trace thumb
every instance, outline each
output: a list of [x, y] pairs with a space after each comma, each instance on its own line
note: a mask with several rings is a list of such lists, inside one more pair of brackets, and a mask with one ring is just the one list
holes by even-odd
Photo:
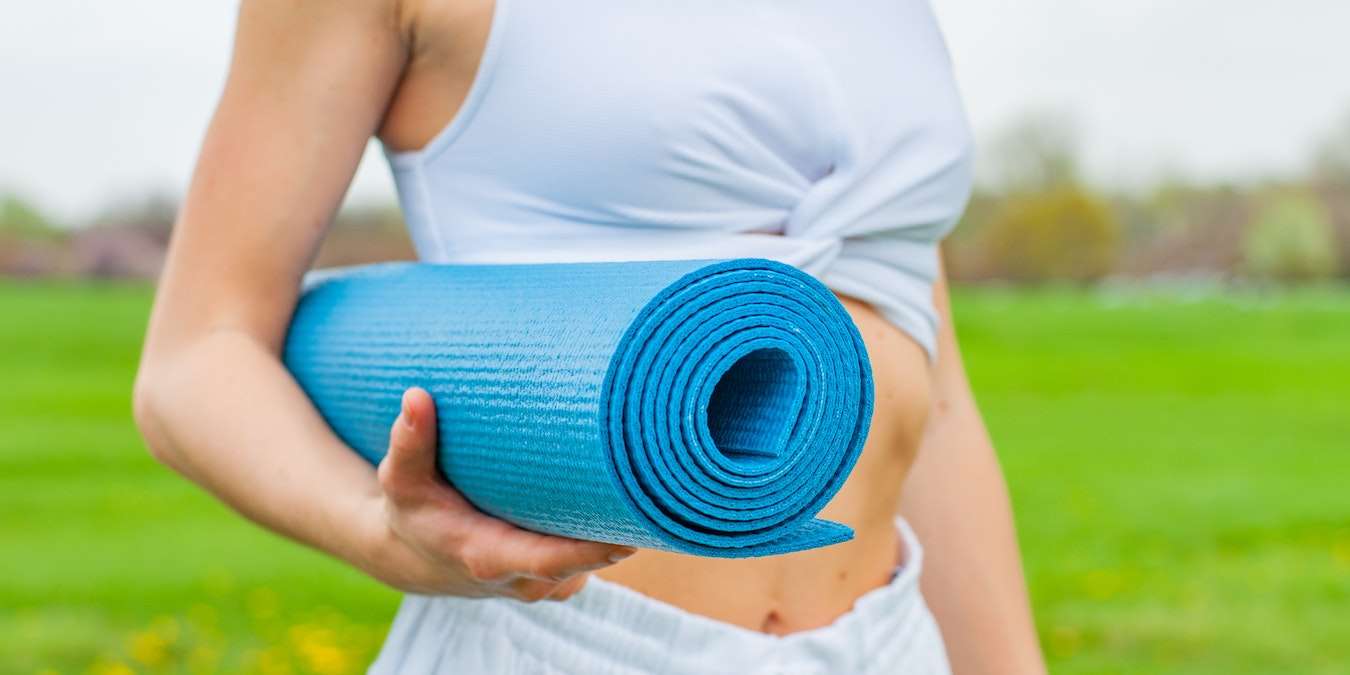
[[402, 397], [401, 412], [391, 428], [388, 452], [380, 465], [381, 482], [391, 481], [396, 484], [407, 484], [414, 481], [421, 482], [434, 475], [436, 468], [436, 443], [437, 437], [435, 404], [428, 392], [423, 389], [414, 387], [407, 390]]

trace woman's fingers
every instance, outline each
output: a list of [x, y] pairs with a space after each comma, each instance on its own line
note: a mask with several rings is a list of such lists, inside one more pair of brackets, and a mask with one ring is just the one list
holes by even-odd
[[568, 599], [580, 591], [588, 581], [590, 573], [584, 573], [575, 576], [568, 580], [557, 585], [553, 591], [548, 597], [549, 600], [561, 601]]
[[633, 547], [577, 540], [541, 534], [509, 526], [504, 528], [494, 528], [493, 533], [481, 532], [466, 541], [461, 552], [462, 560], [473, 577], [482, 581], [500, 580], [513, 576], [521, 576], [558, 582], [579, 574], [596, 570], [625, 559], [637, 550]]
[[397, 499], [408, 494], [412, 488], [434, 481], [436, 469], [436, 414], [433, 400], [425, 390], [418, 388], [410, 388], [403, 394], [400, 414], [391, 428], [388, 452], [380, 464], [378, 472], [381, 485], [390, 496]]
[[560, 582], [526, 578], [517, 579], [509, 584], [509, 596], [528, 602], [534, 602], [542, 600], [563, 601], [578, 593], [587, 581], [589, 574], [581, 574]]
[[404, 393], [400, 414], [391, 429], [388, 452], [378, 468], [380, 484], [392, 508], [391, 521], [401, 537], [430, 559], [437, 559], [463, 572], [467, 595], [489, 592], [525, 600], [566, 599], [581, 590], [588, 573], [624, 559], [636, 551], [632, 547], [571, 539], [531, 532], [476, 511], [447, 484], [437, 478], [437, 436], [435, 403], [424, 389], [413, 388]]
[[560, 584], [559, 582], [527, 578], [517, 578], [507, 585], [505, 595], [526, 602], [535, 602], [550, 598]]

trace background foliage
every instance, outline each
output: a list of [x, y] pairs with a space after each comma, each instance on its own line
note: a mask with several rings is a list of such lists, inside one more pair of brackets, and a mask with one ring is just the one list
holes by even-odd
[[[1078, 160], [1080, 142], [1071, 116], [1043, 110], [1014, 121], [979, 148], [981, 178], [966, 215], [946, 244], [948, 271], [956, 281], [1037, 284], [1049, 282], [1093, 283], [1104, 279], [1232, 284], [1297, 282], [1330, 278], [1350, 279], [1350, 115], [1310, 151], [1304, 169], [1290, 176], [1252, 179], [1242, 184], [1203, 184], [1178, 175], [1163, 175], [1150, 184], [1104, 187], [1084, 176]], [[177, 207], [174, 196], [155, 194], [113, 202], [85, 223], [54, 222], [39, 206], [0, 187], [0, 277], [154, 278], [160, 267]], [[395, 204], [356, 204], [339, 212], [318, 260], [319, 266], [413, 257]]]
[[1314, 196], [1301, 193], [1277, 195], [1269, 200], [1247, 231], [1244, 250], [1248, 271], [1259, 278], [1287, 281], [1304, 281], [1326, 279], [1336, 273], [1338, 265], [1333, 227], [1324, 207]]

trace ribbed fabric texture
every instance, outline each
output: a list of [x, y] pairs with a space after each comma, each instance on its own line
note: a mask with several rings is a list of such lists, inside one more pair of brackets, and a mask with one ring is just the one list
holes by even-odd
[[812, 519], [842, 485], [863, 446], [872, 410], [872, 379], [863, 342], [845, 310], [823, 284], [795, 268], [765, 260], [518, 265], [383, 265], [332, 275], [307, 289], [298, 306], [287, 340], [284, 361], [326, 420], [343, 440], [372, 463], [381, 460], [405, 388], [426, 387], [438, 405], [440, 469], [460, 492], [482, 511], [540, 532], [709, 556], [742, 557], [783, 553], [845, 541], [853, 535], [844, 525]]

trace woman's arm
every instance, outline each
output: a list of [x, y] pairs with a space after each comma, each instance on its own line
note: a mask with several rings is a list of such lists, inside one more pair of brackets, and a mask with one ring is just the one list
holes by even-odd
[[391, 433], [390, 453], [377, 472], [335, 437], [281, 364], [279, 355], [302, 277], [406, 65], [408, 31], [394, 0], [246, 0], [242, 5], [231, 73], [209, 131], [175, 232], [150, 323], [135, 392], [136, 418], [153, 454], [258, 523], [351, 562], [385, 582], [405, 590], [466, 595], [508, 595], [529, 599], [564, 596], [580, 588], [585, 573], [632, 549], [533, 534], [478, 513], [435, 474], [435, 408], [426, 392], [411, 389]]
[[948, 644], [953, 670], [960, 675], [983, 673], [1041, 673], [1045, 671], [1027, 598], [1007, 489], [992, 445], [970, 389], [955, 336], [945, 280], [936, 284], [935, 298], [941, 318], [933, 407], [925, 437], [903, 493], [901, 509], [924, 543], [926, 556], [922, 587]]

